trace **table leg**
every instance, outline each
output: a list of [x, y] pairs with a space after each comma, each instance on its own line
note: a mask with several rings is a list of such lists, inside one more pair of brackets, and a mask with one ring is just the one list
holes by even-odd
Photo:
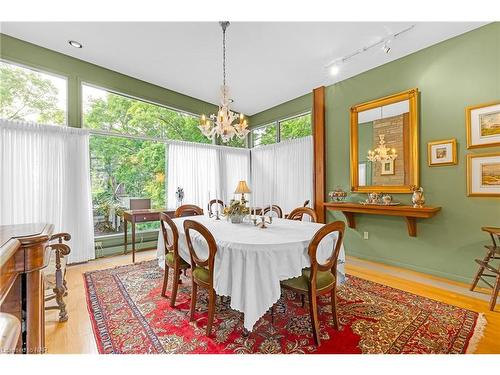
[[127, 221], [128, 220], [124, 219], [124, 254], [128, 253], [127, 252], [127, 233], [128, 232], [127, 225]]
[[134, 264], [135, 262], [135, 233], [135, 223], [136, 222], [132, 221], [132, 260]]

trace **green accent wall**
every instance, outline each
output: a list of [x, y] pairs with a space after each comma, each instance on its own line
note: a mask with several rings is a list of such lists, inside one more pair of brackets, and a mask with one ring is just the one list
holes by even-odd
[[211, 113], [217, 111], [217, 106], [179, 93], [87, 62], [14, 38], [5, 34], [0, 34], [0, 58], [48, 72], [64, 76], [68, 78], [68, 125], [75, 127], [81, 127], [81, 82], [89, 83], [104, 88], [194, 114]]
[[249, 127], [252, 128], [289, 117], [295, 116], [311, 110], [312, 104], [312, 94], [306, 94], [274, 107], [253, 115], [249, 117]]
[[[466, 150], [465, 107], [500, 99], [500, 23], [496, 22], [443, 42], [332, 85], [326, 88], [326, 112], [327, 192], [338, 185], [350, 191], [349, 150], [349, 108], [353, 105], [416, 87], [420, 90], [419, 104], [420, 126], [420, 181], [425, 193], [427, 204], [442, 207], [442, 211], [432, 219], [418, 220], [417, 237], [408, 237], [405, 220], [400, 217], [357, 215], [357, 229], [348, 229], [345, 240], [346, 254], [464, 282], [470, 282], [476, 269], [475, 258], [484, 256], [484, 245], [490, 239], [480, 230], [481, 226], [500, 226], [500, 198], [466, 197], [466, 155], [500, 151], [500, 147], [494, 147]], [[456, 138], [458, 145], [458, 166], [427, 167], [427, 141]], [[286, 116], [286, 111], [297, 112], [304, 99], [302, 97], [253, 116], [251, 118], [268, 120], [275, 116]], [[410, 203], [410, 194], [396, 194], [395, 198], [405, 203]], [[342, 214], [329, 212], [328, 220], [344, 220]], [[366, 196], [352, 194], [350, 199], [355, 201]], [[369, 240], [363, 240], [363, 231], [369, 231]]]

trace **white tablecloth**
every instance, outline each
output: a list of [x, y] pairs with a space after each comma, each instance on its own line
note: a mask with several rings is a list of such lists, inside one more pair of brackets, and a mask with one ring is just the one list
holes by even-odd
[[[261, 229], [248, 223], [232, 224], [224, 220], [216, 221], [206, 216], [193, 216], [174, 219], [179, 232], [179, 252], [181, 257], [190, 263], [190, 257], [182, 223], [186, 219], [196, 220], [206, 226], [214, 236], [218, 247], [215, 263], [214, 278], [214, 288], [217, 294], [231, 297], [231, 308], [244, 313], [244, 327], [251, 332], [254, 325], [281, 296], [280, 281], [301, 275], [302, 269], [309, 266], [308, 246], [314, 234], [324, 224], [281, 219], [273, 219], [273, 223], [266, 229]], [[317, 255], [318, 261], [323, 262], [331, 254], [333, 243], [338, 234], [333, 233], [321, 242]], [[202, 259], [206, 258], [208, 252], [206, 243], [197, 232], [192, 231], [192, 241], [197, 253]], [[342, 246], [337, 269], [338, 283], [342, 284], [345, 280], [344, 266], [345, 256]], [[164, 255], [163, 238], [160, 231], [157, 252], [160, 266], [164, 268]]]

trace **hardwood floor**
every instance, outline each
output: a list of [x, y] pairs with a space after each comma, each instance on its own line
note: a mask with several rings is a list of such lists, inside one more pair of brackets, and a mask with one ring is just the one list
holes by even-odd
[[[484, 335], [477, 348], [476, 353], [500, 353], [500, 303], [496, 306], [496, 311], [492, 312], [488, 310], [488, 296], [477, 293], [467, 293], [468, 285], [463, 284], [415, 272], [369, 262], [355, 258], [348, 258], [346, 270], [349, 274], [446, 303], [484, 313], [487, 323]], [[74, 353], [97, 353], [97, 350], [87, 309], [83, 273], [88, 271], [108, 268], [131, 263], [131, 254], [104, 258], [83, 264], [68, 267], [66, 276], [69, 292], [66, 298], [69, 320], [63, 324], [57, 321], [58, 311], [46, 311], [46, 345], [48, 352], [53, 354]], [[136, 253], [136, 261], [154, 259], [156, 251], [152, 250]]]

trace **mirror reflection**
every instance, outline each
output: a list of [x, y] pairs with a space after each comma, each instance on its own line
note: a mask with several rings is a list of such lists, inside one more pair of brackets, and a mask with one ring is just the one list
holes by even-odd
[[398, 102], [358, 112], [358, 170], [359, 186], [385, 186], [406, 185], [410, 184], [410, 176], [408, 172], [409, 164], [410, 136], [409, 123], [410, 125], [409, 99]]

